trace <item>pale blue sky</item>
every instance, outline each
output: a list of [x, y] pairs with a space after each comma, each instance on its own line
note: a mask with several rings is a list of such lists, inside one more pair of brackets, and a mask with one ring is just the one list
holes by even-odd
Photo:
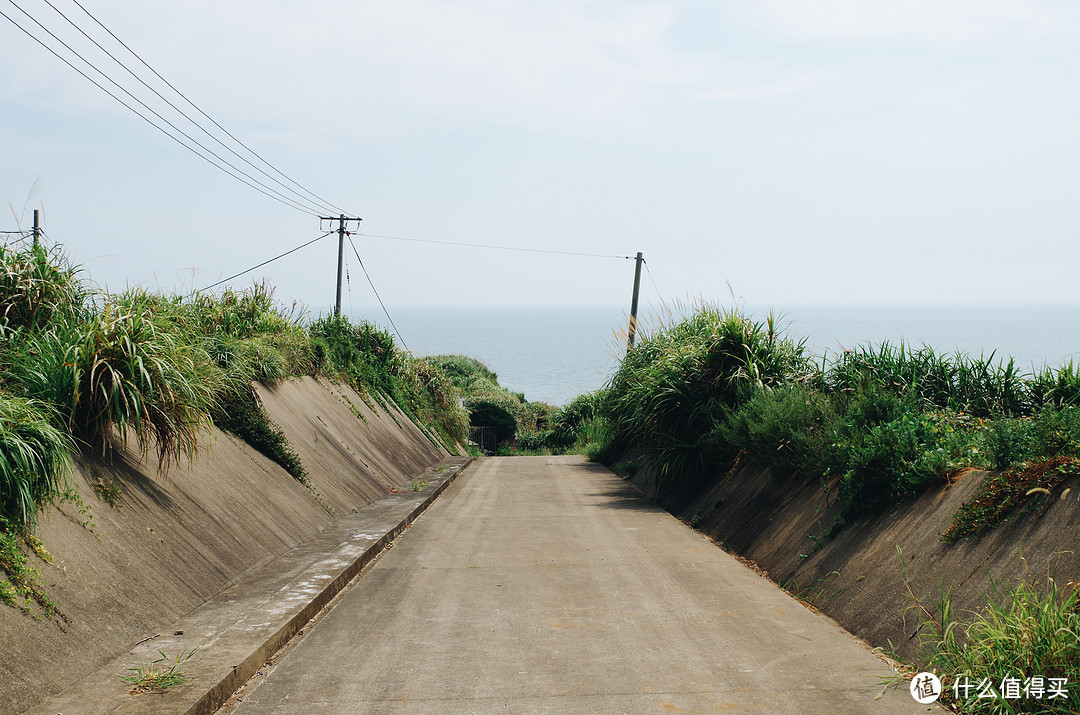
[[[365, 219], [362, 232], [406, 237], [613, 254], [643, 252], [664, 298], [739, 298], [757, 305], [1080, 302], [1076, 268], [1080, 261], [1080, 5], [1066, 0], [906, 0], [902, 3], [831, 0], [756, 0], [752, 2], [448, 0], [261, 2], [99, 0], [86, 7], [219, 122], [303, 185]], [[46, 228], [100, 284], [196, 289], [319, 235], [318, 220], [262, 196], [192, 156], [122, 108], [0, 18], [0, 197], [12, 207], [0, 229], [28, 228], [33, 208], [45, 208]], [[358, 249], [387, 304], [626, 303], [630, 297], [632, 262], [451, 248], [358, 237]], [[318, 310], [332, 302], [336, 246], [329, 238], [241, 280], [266, 275], [284, 300], [298, 299]], [[42, 0], [18, 0], [18, 4], [66, 39], [73, 34]], [[353, 258], [350, 272], [353, 303], [374, 302]], [[129, 77], [82, 41], [78, 46], [111, 76], [134, 88]], [[52, 2], [89, 31], [94, 26], [70, 0]], [[642, 298], [654, 303], [658, 293], [646, 277]], [[9, 2], [3, 12], [26, 21]]]

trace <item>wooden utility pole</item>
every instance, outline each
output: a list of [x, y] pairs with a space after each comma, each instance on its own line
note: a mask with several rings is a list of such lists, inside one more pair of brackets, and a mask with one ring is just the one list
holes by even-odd
[[33, 244], [34, 248], [37, 248], [39, 244], [40, 229], [39, 216], [39, 210], [35, 209], [33, 215], [33, 229], [32, 233], [33, 237]]
[[628, 333], [627, 353], [632, 349], [634, 342], [637, 325], [637, 315], [638, 309], [641, 267], [644, 260], [642, 252], [638, 251], [636, 255], [635, 260], [635, 273]]
[[359, 223], [362, 219], [355, 217], [346, 217], [343, 213], [338, 217], [320, 217], [320, 220], [334, 221], [338, 221], [339, 225], [337, 230], [339, 237], [336, 289], [335, 317], [340, 317], [341, 309], [342, 286], [344, 254], [344, 241], [347, 233], [346, 228], [347, 222], [354, 221]]

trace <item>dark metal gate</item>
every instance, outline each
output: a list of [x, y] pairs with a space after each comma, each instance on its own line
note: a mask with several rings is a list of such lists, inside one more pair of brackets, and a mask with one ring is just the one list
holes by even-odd
[[496, 443], [497, 435], [495, 426], [473, 426], [471, 429], [471, 441], [479, 447], [481, 451], [487, 454], [494, 454], [496, 450]]

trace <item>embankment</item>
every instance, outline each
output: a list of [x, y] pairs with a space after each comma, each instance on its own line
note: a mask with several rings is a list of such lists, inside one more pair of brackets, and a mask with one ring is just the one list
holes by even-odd
[[[919, 662], [920, 602], [937, 615], [942, 589], [949, 589], [955, 616], [963, 618], [984, 607], [989, 597], [1002, 601], [1021, 578], [1043, 587], [1049, 574], [1061, 584], [1080, 581], [1080, 478], [1073, 476], [1057, 487], [1043, 507], [1025, 512], [1023, 508], [1005, 523], [983, 535], [949, 545], [940, 540], [960, 505], [974, 496], [987, 473], [971, 471], [952, 484], [936, 487], [888, 512], [844, 527], [833, 539], [825, 538], [841, 508], [821, 484], [745, 467], [730, 477], [666, 499], [665, 506], [733, 553], [756, 563], [771, 579], [830, 616], [851, 633], [906, 660]], [[633, 480], [648, 493], [654, 492], [648, 472], [638, 472]]]
[[[313, 490], [306, 488], [277, 465], [233, 436], [214, 430], [205, 436], [199, 456], [158, 475], [155, 460], [124, 449], [75, 469], [73, 478], [94, 525], [84, 526], [89, 516], [69, 501], [44, 513], [37, 532], [53, 559], [49, 564], [38, 562], [46, 588], [63, 617], [55, 621], [36, 621], [11, 608], [0, 608], [0, 712], [18, 712], [96, 669], [137, 642], [154, 635], [262, 565], [325, 529], [340, 517], [383, 497], [392, 489], [408, 486], [412, 478], [447, 455], [393, 405], [372, 407], [351, 388], [304, 377], [259, 393], [272, 420], [281, 427], [307, 470]], [[94, 489], [95, 482], [113, 487], [107, 504]]]

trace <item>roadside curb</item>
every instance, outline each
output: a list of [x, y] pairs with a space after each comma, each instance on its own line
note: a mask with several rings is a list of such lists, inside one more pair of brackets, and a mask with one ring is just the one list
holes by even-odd
[[[36, 704], [28, 713], [72, 715], [76, 713], [172, 713], [190, 715], [213, 713], [277, 651], [289, 641], [405, 529], [473, 462], [472, 457], [452, 457], [430, 468], [415, 478], [430, 484], [418, 492], [396, 492], [338, 521], [316, 536], [279, 557], [158, 634], [146, 639], [63, 693]], [[120, 677], [159, 658], [159, 650], [171, 661], [180, 655], [183, 672], [190, 680], [161, 693], [131, 695]], [[185, 662], [181, 657], [195, 649], [195, 655]]]

